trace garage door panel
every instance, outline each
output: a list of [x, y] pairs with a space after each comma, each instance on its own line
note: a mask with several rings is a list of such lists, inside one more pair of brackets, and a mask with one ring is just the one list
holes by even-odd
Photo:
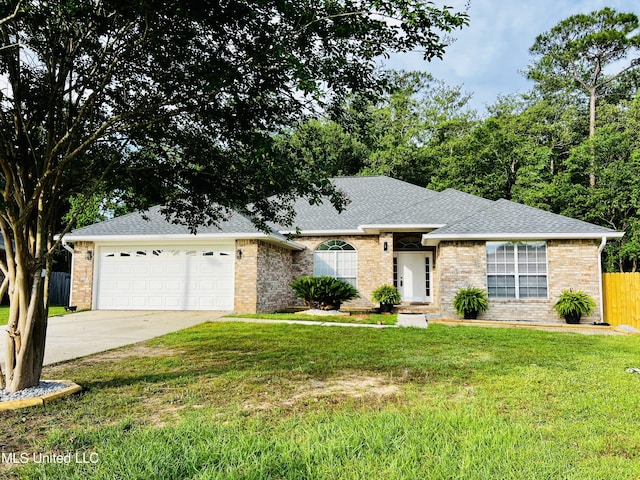
[[149, 282], [145, 279], [140, 279], [138, 280], [134, 280], [130, 283], [132, 283], [132, 289], [135, 291], [142, 291], [147, 289], [148, 285]]
[[159, 247], [151, 244], [150, 246], [102, 250], [98, 269], [97, 302], [97, 309], [145, 309], [190, 310], [233, 309], [233, 276], [234, 263], [233, 246], [223, 247]]

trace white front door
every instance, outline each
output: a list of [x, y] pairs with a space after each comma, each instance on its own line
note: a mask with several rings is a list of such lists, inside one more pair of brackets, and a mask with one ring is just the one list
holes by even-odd
[[432, 301], [431, 271], [432, 257], [431, 252], [399, 252], [397, 255], [397, 263], [396, 280], [398, 289], [404, 302], [414, 302], [427, 303]]

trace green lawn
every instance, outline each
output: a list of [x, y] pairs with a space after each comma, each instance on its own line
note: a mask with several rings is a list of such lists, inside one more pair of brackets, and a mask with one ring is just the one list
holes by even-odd
[[[0, 307], [0, 326], [6, 325], [8, 321], [9, 307], [4, 305]], [[67, 313], [64, 308], [65, 307], [59, 306], [51, 306], [49, 309], [49, 317], [63, 315]]]
[[146, 343], [44, 369], [46, 378], [70, 378], [84, 386], [85, 392], [42, 407], [0, 414], [1, 452], [71, 453], [74, 459], [93, 459], [96, 463], [44, 463], [15, 466], [10, 473], [33, 479], [184, 479], [609, 479], [640, 478], [640, 375], [627, 373], [626, 368], [640, 365], [640, 337], [593, 336], [512, 329], [433, 325], [426, 329], [373, 329], [274, 324], [208, 323]]

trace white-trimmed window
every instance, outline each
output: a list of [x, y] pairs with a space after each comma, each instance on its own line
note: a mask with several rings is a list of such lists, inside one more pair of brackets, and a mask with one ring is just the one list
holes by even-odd
[[520, 299], [535, 298], [547, 299], [548, 296], [546, 241], [531, 241], [527, 242], [487, 242], [486, 247], [487, 273], [487, 289], [490, 298], [516, 298]]
[[319, 245], [314, 253], [314, 276], [329, 276], [346, 281], [357, 288], [357, 252], [351, 244], [341, 240], [328, 240]]

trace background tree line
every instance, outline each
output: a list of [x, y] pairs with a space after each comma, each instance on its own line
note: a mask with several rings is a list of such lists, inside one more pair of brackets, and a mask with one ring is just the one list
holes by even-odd
[[570, 17], [537, 38], [531, 49], [532, 61], [526, 74], [535, 84], [531, 92], [499, 98], [482, 116], [469, 107], [470, 95], [457, 86], [449, 86], [425, 73], [411, 72], [389, 72], [385, 96], [374, 101], [354, 96], [328, 109], [326, 118], [307, 122], [281, 138], [281, 147], [285, 153], [328, 175], [386, 175], [437, 190], [451, 187], [490, 199], [503, 198], [626, 232], [623, 238], [609, 245], [605, 252], [605, 266], [608, 271], [638, 271], [640, 258], [640, 105], [637, 52], [640, 41], [637, 16], [606, 9], [597, 12]]

